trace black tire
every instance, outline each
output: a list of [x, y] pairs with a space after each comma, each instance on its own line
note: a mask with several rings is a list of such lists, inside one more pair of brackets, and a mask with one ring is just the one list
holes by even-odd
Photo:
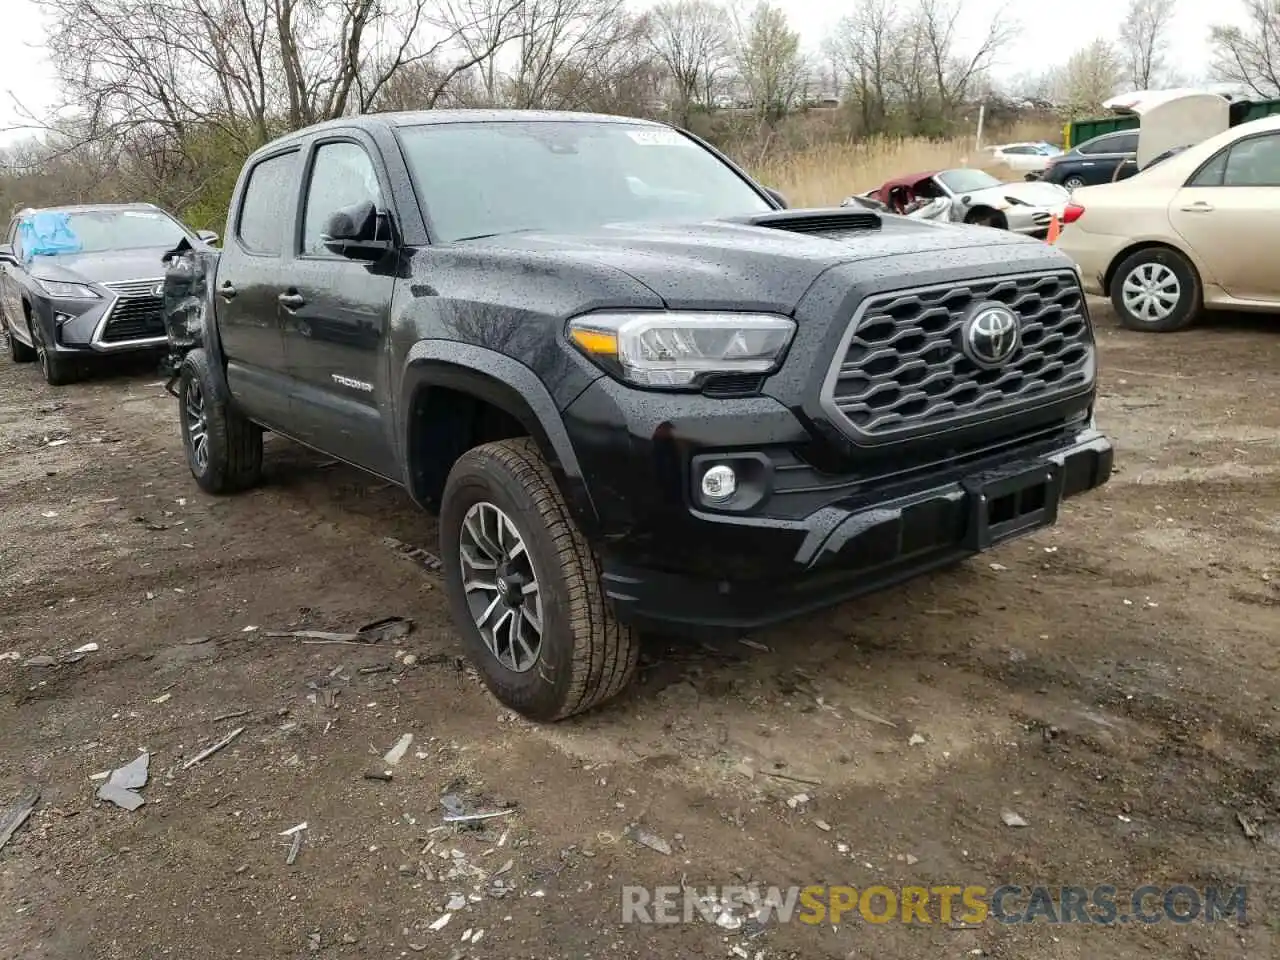
[[970, 211], [965, 218], [965, 224], [980, 225], [1002, 230], [1008, 228], [1007, 219], [1003, 213], [988, 207], [979, 207]]
[[1073, 191], [1086, 185], [1082, 177], [1078, 175], [1073, 175], [1066, 177], [1063, 183], [1064, 188], [1069, 191]]
[[184, 451], [191, 473], [202, 490], [217, 495], [239, 492], [255, 485], [261, 478], [263, 454], [263, 433], [260, 427], [237, 412], [226, 397], [221, 379], [214, 375], [204, 350], [194, 350], [185, 357], [179, 371], [179, 415]]
[[37, 351], [31, 347], [19, 341], [12, 330], [7, 327], [4, 331], [8, 341], [10, 355], [13, 363], [31, 363], [37, 359]]
[[[468, 652], [488, 688], [499, 701], [532, 721], [556, 721], [588, 710], [623, 692], [635, 673], [640, 639], [630, 628], [616, 621], [603, 593], [597, 559], [572, 520], [547, 465], [532, 440], [525, 438], [486, 444], [468, 451], [455, 463], [446, 482], [440, 513], [441, 553], [452, 612]], [[541, 642], [529, 667], [517, 670], [499, 660], [482, 636], [464, 586], [462, 557], [463, 528], [470, 512], [495, 507], [512, 523], [522, 542], [540, 602]], [[512, 614], [522, 627], [523, 607]], [[480, 604], [487, 594], [476, 591]]]
[[[1114, 307], [1123, 326], [1129, 329], [1142, 332], [1172, 332], [1185, 329], [1193, 324], [1202, 312], [1202, 286], [1195, 268], [1181, 253], [1166, 247], [1151, 247], [1136, 252], [1125, 258], [1113, 271], [1109, 292]], [[1145, 270], [1158, 277], [1161, 271], [1168, 271], [1177, 279], [1177, 300], [1171, 311], [1167, 315], [1154, 319], [1136, 313], [1125, 301], [1124, 288], [1126, 280], [1136, 272]]]
[[46, 348], [39, 327], [33, 324], [32, 328], [35, 345], [36, 359], [39, 363], [42, 374], [47, 383], [53, 386], [62, 386], [74, 383], [83, 376], [83, 370], [79, 362], [60, 356]]

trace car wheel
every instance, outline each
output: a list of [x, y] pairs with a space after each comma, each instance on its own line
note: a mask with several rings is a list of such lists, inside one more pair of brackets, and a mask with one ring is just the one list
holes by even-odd
[[1179, 252], [1166, 247], [1154, 247], [1139, 251], [1126, 258], [1114, 271], [1110, 287], [1111, 299], [1123, 325], [1130, 329], [1146, 332], [1171, 332], [1186, 328], [1196, 320], [1202, 308], [1201, 285], [1193, 265]]
[[260, 479], [263, 455], [263, 436], [261, 428], [235, 411], [222, 393], [221, 382], [214, 376], [205, 351], [195, 350], [184, 358], [179, 373], [179, 409], [182, 440], [189, 468], [200, 488], [211, 494], [233, 493], [253, 486]]
[[1063, 183], [1064, 188], [1069, 191], [1073, 191], [1084, 186], [1085, 182], [1081, 176], [1073, 175], [1065, 179]]
[[454, 464], [445, 486], [440, 513], [441, 550], [452, 613], [469, 654], [489, 690], [502, 703], [533, 721], [554, 721], [585, 711], [621, 693], [631, 680], [638, 660], [638, 636], [616, 620], [604, 597], [597, 560], [573, 522], [546, 463], [528, 438], [486, 444], [468, 451]]
[[13, 331], [6, 325], [4, 332], [8, 341], [9, 351], [12, 361], [16, 363], [29, 363], [37, 360], [37, 351], [18, 340]]
[[986, 226], [997, 229], [1008, 229], [1008, 224], [1005, 215], [997, 210], [985, 207], [980, 207], [969, 212], [964, 219], [966, 224]]
[[76, 361], [59, 356], [54, 352], [47, 349], [38, 326], [33, 328], [36, 358], [39, 363], [41, 371], [47, 383], [54, 386], [63, 386], [73, 383], [80, 378], [82, 370]]

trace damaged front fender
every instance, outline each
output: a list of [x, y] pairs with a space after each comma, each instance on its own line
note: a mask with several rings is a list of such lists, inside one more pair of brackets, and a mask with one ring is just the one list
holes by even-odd
[[220, 254], [217, 249], [205, 246], [195, 246], [186, 238], [163, 256], [165, 268], [162, 308], [169, 349], [164, 365], [170, 375], [168, 387], [171, 393], [183, 360], [190, 351], [206, 345], [213, 320], [213, 283]]

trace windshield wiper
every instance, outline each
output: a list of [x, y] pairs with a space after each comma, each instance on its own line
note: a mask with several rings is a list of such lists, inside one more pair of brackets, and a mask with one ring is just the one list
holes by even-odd
[[504, 230], [458, 238], [451, 242], [462, 242], [530, 232], [536, 232], [542, 228], [530, 227], [510, 230]]

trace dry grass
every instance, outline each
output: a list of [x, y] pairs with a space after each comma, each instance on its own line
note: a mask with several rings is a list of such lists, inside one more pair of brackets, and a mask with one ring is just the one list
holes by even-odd
[[[793, 207], [835, 206], [848, 195], [874, 189], [891, 178], [916, 172], [977, 164], [1001, 179], [1019, 179], [1022, 174], [1015, 174], [1002, 164], [980, 164], [972, 138], [938, 141], [919, 138], [878, 138], [844, 143], [825, 143], [787, 154], [776, 153], [744, 158], [751, 171], [762, 182], [784, 194]], [[1000, 132], [1000, 136], [984, 138], [984, 143], [1042, 139], [1046, 131], [1037, 127]]]

